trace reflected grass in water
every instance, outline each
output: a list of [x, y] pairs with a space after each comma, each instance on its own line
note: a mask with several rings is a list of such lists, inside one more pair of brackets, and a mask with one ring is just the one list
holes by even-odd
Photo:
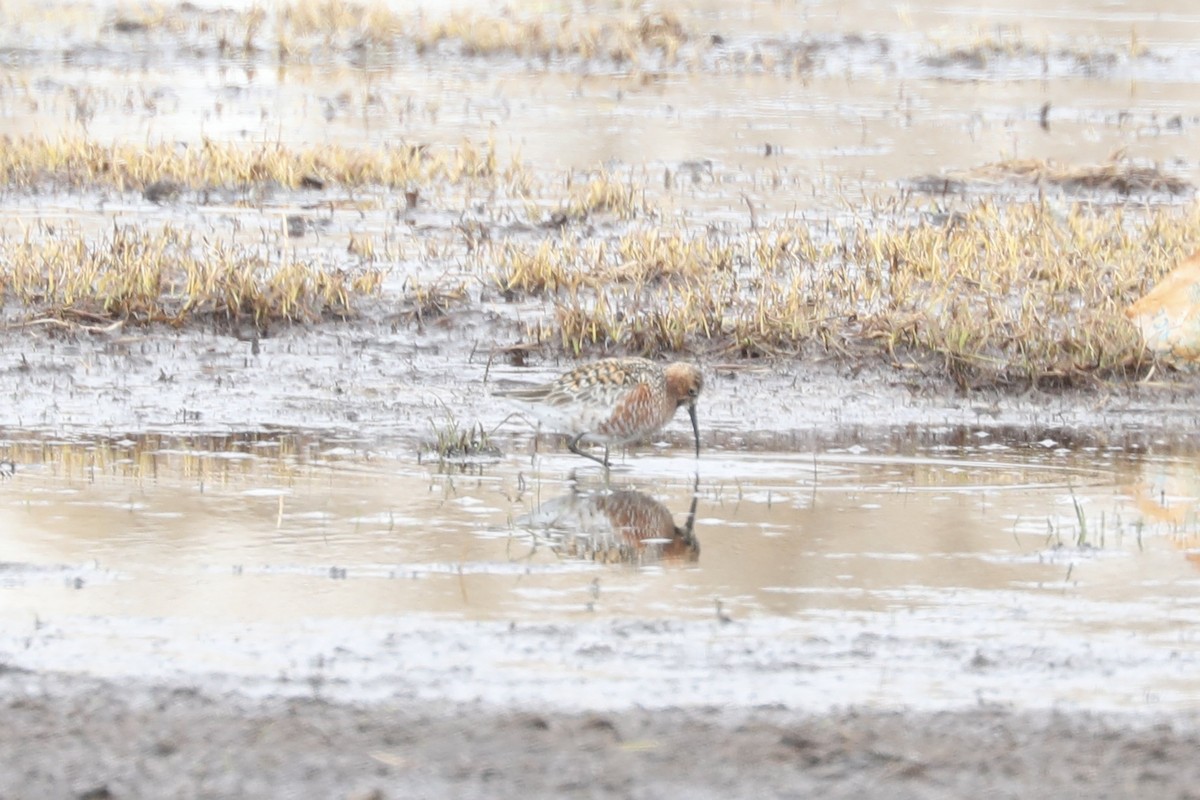
[[0, 451], [5, 459], [15, 464], [21, 477], [46, 476], [54, 480], [93, 483], [100, 480], [129, 481], [139, 484], [160, 481], [198, 485], [228, 485], [249, 484], [288, 485], [305, 468], [325, 465], [358, 452], [316, 434], [250, 432], [239, 434], [206, 434], [181, 437], [169, 434], [144, 434], [75, 440], [46, 437], [15, 438], [0, 443]]

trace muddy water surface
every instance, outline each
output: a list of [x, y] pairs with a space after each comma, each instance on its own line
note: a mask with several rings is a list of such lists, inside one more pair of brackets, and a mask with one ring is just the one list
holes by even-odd
[[1194, 678], [1200, 575], [1193, 551], [1199, 476], [1191, 459], [1042, 443], [1007, 444], [977, 430], [965, 446], [890, 444], [819, 448], [817, 452], [707, 452], [697, 464], [680, 449], [650, 447], [629, 455], [605, 482], [599, 471], [543, 442], [540, 455], [516, 454], [463, 471], [418, 463], [406, 447], [289, 434], [64, 442], [10, 435], [2, 455], [18, 462], [17, 475], [0, 486], [0, 659], [12, 666], [104, 674], [228, 675], [261, 690], [336, 691], [352, 697], [407, 695], [535, 704], [778, 703], [806, 708], [845, 704], [940, 706], [987, 701], [1021, 706], [1190, 707], [1200, 690]]

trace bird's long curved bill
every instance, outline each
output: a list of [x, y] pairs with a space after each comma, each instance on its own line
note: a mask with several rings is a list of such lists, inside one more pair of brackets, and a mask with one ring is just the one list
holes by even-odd
[[700, 436], [698, 426], [697, 413], [695, 404], [690, 404], [688, 407], [688, 412], [691, 422], [693, 428], [695, 444], [695, 454], [698, 459], [700, 452]]

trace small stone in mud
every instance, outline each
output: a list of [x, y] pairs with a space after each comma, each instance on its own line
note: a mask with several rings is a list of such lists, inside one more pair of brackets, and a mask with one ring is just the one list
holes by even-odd
[[780, 744], [793, 749], [801, 751], [807, 751], [813, 749], [817, 746], [817, 742], [813, 739], [801, 733], [789, 732], [780, 736]]
[[965, 182], [959, 180], [938, 176], [921, 176], [909, 182], [914, 191], [923, 193], [944, 195], [965, 193], [967, 187]]
[[178, 746], [175, 742], [168, 740], [161, 740], [156, 742], [153, 748], [154, 754], [159, 757], [166, 757], [172, 755], [179, 750]]
[[176, 199], [182, 193], [182, 186], [176, 182], [164, 179], [160, 179], [153, 182], [146, 187], [143, 192], [143, 197], [147, 200], [154, 203], [162, 203]]
[[537, 715], [531, 715], [521, 720], [524, 726], [531, 729], [540, 730], [547, 730], [551, 727], [545, 717]]
[[113, 24], [113, 30], [119, 33], [133, 33], [145, 31], [147, 27], [146, 23], [138, 20], [123, 18], [116, 20]]
[[968, 664], [968, 668], [975, 670], [985, 669], [994, 666], [996, 662], [981, 652], [977, 650]]
[[583, 728], [587, 730], [603, 731], [612, 733], [615, 737], [619, 738], [616, 726], [612, 721], [607, 718], [597, 716], [589, 719], [583, 724]]
[[700, 160], [692, 160], [681, 162], [678, 167], [677, 174], [683, 175], [689, 177], [692, 183], [697, 184], [706, 177], [710, 180], [714, 180], [714, 165], [712, 159], [704, 159]]

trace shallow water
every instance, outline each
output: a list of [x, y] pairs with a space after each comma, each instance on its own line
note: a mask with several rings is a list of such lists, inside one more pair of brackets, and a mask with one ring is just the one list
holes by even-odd
[[[542, 441], [537, 457], [522, 450], [465, 472], [418, 463], [403, 447], [289, 434], [60, 442], [12, 436], [0, 455], [18, 462], [17, 475], [0, 487], [0, 659], [11, 666], [144, 675], [236, 674], [241, 684], [279, 692], [279, 675], [349, 694], [481, 698], [507, 703], [768, 702], [812, 708], [850, 702], [937, 707], [981, 700], [1039, 706], [1085, 701], [1089, 707], [1190, 707], [1199, 686], [1189, 677], [1200, 610], [1195, 542], [1199, 475], [1191, 459], [1096, 448], [1069, 449], [1051, 441], [1023, 445], [977, 431], [963, 433], [968, 445], [920, 445], [892, 439], [810, 452], [705, 452], [698, 464], [681, 449], [646, 448], [628, 455], [605, 484], [598, 470]], [[689, 665], [661, 698], [645, 701], [643, 677], [682, 658]], [[1044, 684], [1058, 669], [1072, 675], [1068, 685]], [[583, 690], [579, 677], [601, 673]], [[415, 666], [413, 647], [429, 651]]]

